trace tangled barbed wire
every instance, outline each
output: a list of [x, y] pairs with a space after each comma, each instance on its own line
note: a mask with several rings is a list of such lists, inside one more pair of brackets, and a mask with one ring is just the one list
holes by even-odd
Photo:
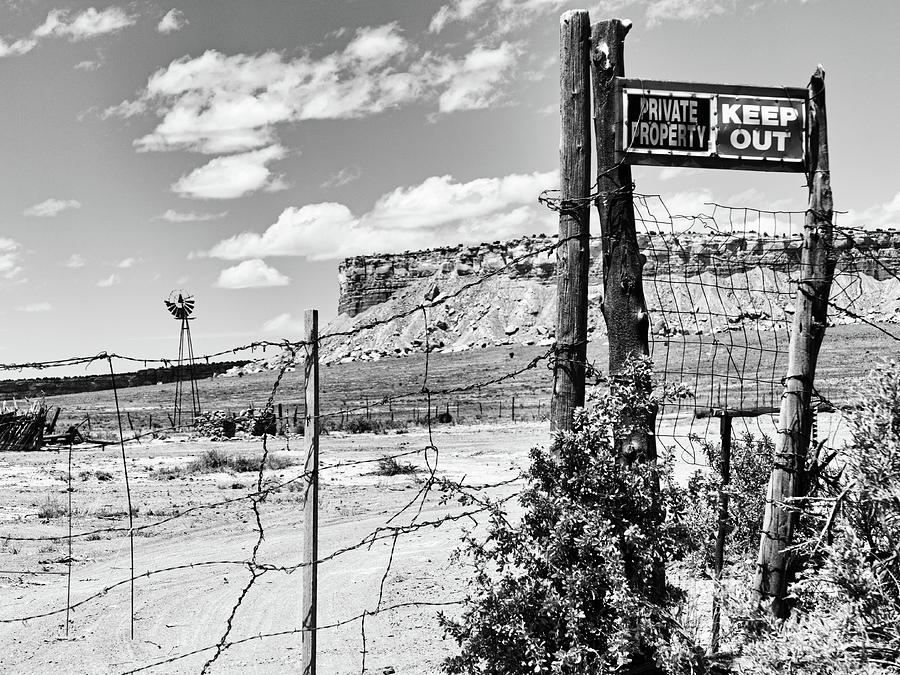
[[[460, 395], [488, 392], [537, 370], [542, 363], [552, 369], [556, 356], [555, 344], [498, 373], [470, 373], [441, 385], [431, 366], [435, 345], [429, 342], [430, 311], [452, 299], [464, 297], [492, 278], [512, 272], [523, 259], [555, 252], [569, 240], [555, 240], [506, 261], [449, 292], [344, 330], [321, 334], [319, 342], [344, 339], [420, 313], [426, 326], [420, 381], [404, 390], [389, 392], [368, 402], [343, 400], [318, 414], [322, 422], [405, 401], [423, 401], [425, 437], [420, 447], [356, 459], [335, 458], [318, 467], [321, 476], [388, 460], [419, 458], [427, 470], [411, 497], [384, 513], [366, 534], [310, 561], [268, 559], [264, 545], [268, 530], [286, 523], [267, 523], [264, 508], [271, 496], [286, 493], [310, 480], [311, 471], [292, 472], [288, 477], [271, 476], [266, 465], [278, 436], [262, 432], [253, 488], [237, 496], [191, 505], [146, 523], [133, 521], [139, 502], [133, 497], [127, 445], [158, 435], [159, 430], [134, 428], [130, 416], [120, 405], [114, 362], [173, 365], [173, 359], [138, 357], [109, 352], [57, 360], [0, 364], [0, 371], [53, 369], [107, 361], [112, 387], [116, 440], [96, 439], [98, 447], [119, 446], [124, 480], [128, 525], [75, 530], [72, 479], [73, 444], [67, 445], [67, 531], [47, 534], [21, 534], [4, 527], [0, 542], [66, 542], [66, 602], [36, 610], [0, 615], [0, 624], [15, 624], [64, 615], [66, 631], [74, 622], [73, 613], [128, 587], [131, 635], [136, 634], [136, 583], [193, 570], [214, 574], [223, 569], [240, 570], [248, 575], [217, 623], [222, 628], [213, 642], [185, 647], [162, 658], [129, 664], [129, 673], [161, 668], [203, 654], [202, 672], [209, 672], [233, 646], [303, 633], [301, 624], [244, 637], [235, 633], [262, 580], [286, 578], [308, 564], [324, 565], [383, 543], [387, 555], [370, 602], [360, 611], [316, 627], [322, 632], [353, 624], [359, 625], [361, 670], [372, 647], [366, 636], [368, 619], [408, 609], [448, 607], [462, 601], [457, 597], [386, 601], [386, 591], [400, 540], [464, 522], [474, 527], [496, 504], [515, 499], [520, 478], [517, 470], [500, 480], [471, 483], [444, 468], [434, 405]], [[718, 409], [755, 411], [770, 416], [781, 396], [791, 310], [799, 273], [797, 237], [802, 213], [738, 209], [711, 203], [711, 214], [674, 216], [659, 196], [632, 194], [630, 187], [616, 196], [633, 198], [640, 247], [645, 258], [644, 281], [651, 319], [651, 346], [658, 376], [665, 383], [686, 382], [694, 391], [694, 400], [660, 411], [658, 435], [682, 446], [684, 458], [696, 462], [691, 436], [710, 436], [708, 411]], [[189, 517], [232, 508], [246, 508], [254, 539], [248, 556], [201, 558], [139, 570], [134, 562], [142, 553], [134, 538], [184, 522], [190, 534], [203, 524], [186, 522]], [[837, 279], [831, 302], [837, 316], [869, 323], [892, 340], [899, 340], [886, 316], [865, 304], [874, 277], [898, 279], [897, 266], [861, 243], [866, 230], [834, 226], [842, 236]], [[99, 536], [128, 535], [129, 574], [108, 580], [79, 599], [73, 571], [77, 547]], [[309, 344], [303, 341], [261, 340], [197, 357], [199, 361], [270, 348], [282, 354], [260, 415], [272, 415], [287, 373]], [[587, 366], [602, 379], [602, 340], [594, 340]], [[825, 387], [819, 398], [835, 405], [843, 405]], [[602, 320], [598, 301], [590, 309], [594, 322]], [[17, 572], [36, 575], [52, 571], [34, 569]], [[549, 378], [544, 378], [543, 396], [549, 392]], [[284, 437], [289, 448], [291, 432]]]

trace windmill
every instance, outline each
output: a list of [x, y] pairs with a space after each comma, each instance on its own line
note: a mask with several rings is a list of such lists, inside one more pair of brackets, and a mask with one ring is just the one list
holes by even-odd
[[176, 320], [181, 321], [179, 343], [178, 360], [175, 372], [176, 393], [172, 421], [175, 428], [182, 427], [182, 417], [186, 416], [183, 403], [185, 375], [189, 378], [191, 397], [191, 423], [195, 422], [200, 412], [199, 392], [194, 373], [194, 359], [190, 328], [191, 315], [195, 305], [194, 297], [181, 290], [173, 290], [164, 302], [168, 310]]

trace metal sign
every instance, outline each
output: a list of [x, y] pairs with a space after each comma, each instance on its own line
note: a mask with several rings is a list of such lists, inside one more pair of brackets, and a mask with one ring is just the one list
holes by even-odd
[[804, 172], [807, 91], [799, 88], [770, 88], [652, 81], [618, 78], [621, 95], [617, 148], [620, 158], [632, 164]]

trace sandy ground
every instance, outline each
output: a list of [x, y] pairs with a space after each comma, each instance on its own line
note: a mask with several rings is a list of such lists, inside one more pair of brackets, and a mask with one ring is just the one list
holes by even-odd
[[[203, 510], [139, 532], [134, 538], [136, 574], [178, 566], [195, 565], [139, 578], [135, 585], [135, 637], [130, 637], [128, 582], [74, 609], [65, 636], [68, 542], [2, 540], [0, 547], [1, 639], [9, 648], [0, 655], [0, 671], [7, 673], [122, 673], [215, 644], [225, 631], [227, 618], [250, 574], [245, 566], [217, 562], [247, 560], [256, 541], [255, 520], [246, 498], [232, 504]], [[151, 468], [182, 465], [210, 447], [248, 454], [261, 451], [260, 440], [227, 443], [173, 442], [126, 446], [136, 526], [151, 524], [193, 506], [212, 503], [246, 494], [254, 487], [255, 474], [196, 474], [163, 481], [152, 476]], [[427, 472], [422, 454], [404, 460], [423, 467], [418, 474], [387, 477], [372, 475], [373, 463], [322, 470], [320, 499], [320, 557], [364, 539], [413, 498]], [[41, 536], [65, 534], [69, 521], [65, 515], [40, 521], [36, 514], [48, 501], [67, 504], [67, 453], [41, 452], [0, 456], [0, 536]], [[448, 560], [464, 527], [473, 527], [469, 519], [400, 536], [383, 589], [382, 606], [415, 601], [438, 602], [460, 598], [466, 569]], [[438, 474], [477, 485], [511, 478], [525, 462], [529, 448], [550, 438], [545, 424], [512, 424], [505, 426], [443, 428], [433, 438], [439, 450]], [[434, 607], [411, 607], [366, 617], [366, 672], [432, 673], [453, 644], [442, 639]], [[390, 538], [322, 563], [319, 570], [319, 625], [333, 624], [375, 609], [391, 548]], [[74, 532], [107, 527], [127, 527], [126, 499], [120, 450], [76, 447], [72, 459]], [[301, 574], [272, 571], [260, 576], [234, 616], [232, 640], [300, 627]], [[72, 597], [73, 604], [129, 576], [129, 537], [123, 531], [73, 540]], [[272, 495], [260, 508], [266, 536], [257, 560], [275, 565], [293, 565], [300, 561], [302, 540], [300, 491], [284, 490]], [[256, 639], [230, 648], [222, 654], [211, 672], [274, 673], [298, 670], [300, 635]], [[322, 437], [321, 465], [362, 460], [424, 447], [429, 441], [423, 430], [400, 435], [330, 435]], [[359, 620], [318, 633], [319, 673], [358, 673], [362, 665], [362, 632]], [[442, 506], [439, 493], [430, 494], [418, 519], [427, 521], [464, 511], [456, 502]], [[205, 652], [150, 669], [154, 672], [196, 673], [213, 652]], [[287, 450], [281, 438], [269, 446], [283, 455], [301, 457], [300, 438]], [[297, 466], [266, 473], [282, 483], [301, 472]], [[13, 619], [60, 609], [64, 610], [45, 618], [8, 622]], [[395, 522], [408, 523], [415, 512], [411, 509]], [[112, 473], [110, 480], [98, 481], [97, 471]], [[497, 497], [516, 489], [508, 487], [492, 491]]]
[[[123, 530], [74, 539], [72, 551], [71, 601], [77, 603], [118, 582], [125, 582], [72, 610], [66, 635], [67, 541], [17, 541], [1, 537], [43, 537], [67, 533], [66, 514], [41, 520], [37, 513], [48, 504], [67, 504], [68, 453], [47, 452], [0, 455], [0, 640], [9, 647], [0, 654], [0, 673], [124, 673], [200, 649], [197, 654], [149, 668], [147, 672], [198, 673], [225, 631], [228, 617], [251, 574], [245, 564], [257, 539], [254, 514], [245, 496], [255, 488], [256, 474], [192, 474], [165, 480], [153, 475], [161, 467], [179, 467], [210, 448], [259, 457], [260, 439], [221, 443], [178, 439], [125, 447], [137, 527], [161, 523], [138, 531], [134, 539], [135, 574], [164, 570], [136, 580], [134, 638], [130, 636], [129, 538]], [[375, 609], [383, 586], [382, 607], [411, 602], [448, 602], [462, 597], [468, 572], [463, 563], [450, 561], [463, 529], [475, 526], [465, 518], [400, 536], [386, 577], [392, 542], [389, 537], [322, 563], [319, 569], [319, 626], [339, 623]], [[360, 542], [415, 497], [428, 470], [422, 453], [404, 459], [422, 468], [416, 475], [375, 476], [372, 462], [327, 469], [332, 464], [373, 460], [390, 453], [419, 450], [430, 443], [425, 429], [413, 429], [404, 434], [325, 435], [321, 441], [320, 557]], [[514, 477], [526, 464], [528, 448], [550, 441], [546, 422], [501, 425], [441, 427], [434, 432], [439, 475], [477, 486]], [[455, 645], [444, 638], [436, 618], [438, 606], [398, 608], [365, 617], [365, 673], [433, 673]], [[102, 450], [76, 446], [72, 456], [73, 532], [86, 532], [102, 528], [128, 528], [121, 450], [116, 446]], [[235, 613], [231, 641], [300, 628], [301, 574], [270, 571], [259, 577]], [[302, 541], [301, 491], [285, 488], [273, 494], [260, 506], [265, 537], [257, 558], [261, 563], [289, 566], [300, 562]], [[299, 671], [299, 633], [248, 640], [222, 652], [211, 673], [275, 673]], [[359, 619], [320, 631], [318, 637], [319, 673], [362, 673], [363, 632]], [[662, 425], [662, 443], [674, 447], [677, 479], [684, 481], [702, 460], [685, 451], [686, 419], [666, 418]], [[464, 511], [455, 501], [442, 505], [439, 493], [430, 493], [418, 518], [426, 522]], [[841, 443], [847, 427], [834, 415], [819, 417], [819, 435]], [[301, 460], [303, 438], [269, 440], [269, 451]], [[268, 480], [283, 483], [300, 474], [300, 466], [265, 472]], [[168, 522], [160, 522], [189, 508], [236, 498], [236, 502], [197, 510]], [[749, 421], [751, 431], [775, 432], [769, 417]], [[714, 438], [718, 422], [693, 428]], [[519, 485], [491, 490], [492, 496], [510, 495]], [[393, 523], [409, 523], [416, 510], [411, 508]], [[9, 621], [56, 610], [48, 617]], [[740, 435], [744, 421], [737, 421], [734, 435]]]

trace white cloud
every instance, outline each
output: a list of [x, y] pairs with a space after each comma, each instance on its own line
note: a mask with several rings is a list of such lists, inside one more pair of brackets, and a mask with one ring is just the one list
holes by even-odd
[[52, 311], [52, 305], [48, 302], [38, 302], [16, 307], [17, 311], [31, 313], [37, 313]]
[[307, 255], [315, 259], [338, 257], [347, 239], [358, 238], [358, 221], [346, 205], [335, 203], [319, 203], [296, 207], [290, 207], [284, 210], [276, 223], [272, 225], [261, 235], [254, 232], [245, 232], [228, 238], [215, 245], [209, 253], [210, 256], [228, 260], [237, 260], [245, 258], [260, 258], [275, 255]]
[[274, 176], [266, 165], [270, 162], [282, 159], [286, 153], [280, 145], [273, 145], [259, 150], [214, 158], [204, 165], [183, 176], [172, 185], [172, 190], [180, 196], [201, 199], [234, 199], [262, 189], [275, 190], [284, 189], [284, 184]]
[[98, 12], [93, 6], [73, 16], [67, 10], [55, 9], [50, 11], [44, 23], [33, 31], [34, 36], [40, 38], [53, 36], [58, 37], [66, 37], [72, 41], [78, 41], [97, 36], [116, 32], [134, 24], [137, 19], [120, 8], [112, 6]]
[[104, 288], [119, 284], [121, 280], [118, 274], [113, 273], [109, 277], [99, 280], [96, 285], [99, 287]]
[[98, 60], [85, 60], [77, 63], [74, 67], [76, 69], [86, 71], [93, 71], [101, 68], [102, 62]]
[[666, 181], [686, 177], [697, 173], [697, 169], [682, 167], [665, 167], [660, 170], [658, 174], [659, 180]]
[[752, 209], [757, 208], [773, 211], [802, 210], [805, 205], [805, 199], [800, 202], [789, 198], [773, 199], [760, 190], [754, 187], [750, 187], [728, 196], [724, 201], [725, 206], [739, 207], [744, 207]]
[[166, 13], [159, 22], [157, 26], [157, 31], [161, 33], [166, 34], [177, 31], [184, 27], [187, 23], [183, 13], [179, 9], [173, 8]]
[[138, 151], [160, 151], [186, 149], [211, 154], [224, 154], [262, 148], [277, 143], [277, 125], [316, 119], [352, 119], [377, 114], [412, 102], [437, 100], [448, 86], [451, 90], [441, 99], [441, 110], [460, 110], [488, 105], [499, 96], [500, 77], [508, 70], [517, 48], [507, 42], [496, 48], [476, 47], [472, 53], [459, 59], [418, 48], [404, 37], [396, 23], [358, 29], [344, 49], [315, 58], [309, 51], [291, 59], [278, 52], [226, 55], [212, 49], [196, 57], [182, 56], [152, 74], [140, 96], [105, 109], [103, 117], [128, 117], [148, 113], [160, 117], [153, 131], [133, 141]]
[[9, 280], [17, 276], [21, 271], [20, 260], [21, 262], [21, 247], [19, 243], [11, 239], [0, 237], [0, 278]]
[[[429, 30], [437, 34], [453, 23], [467, 24], [478, 35], [503, 35], [541, 19], [558, 14], [566, 8], [567, 0], [451, 0], [437, 10], [430, 23]], [[690, 21], [701, 21], [713, 16], [732, 12], [741, 7], [754, 7], [753, 3], [742, 5], [734, 0], [600, 0], [591, 10], [592, 19], [601, 16], [612, 16], [627, 7], [642, 8], [649, 27], [670, 20]]]
[[225, 217], [228, 212], [224, 211], [216, 213], [200, 212], [182, 212], [171, 209], [167, 209], [159, 218], [166, 221], [175, 223], [196, 222], [203, 222], [221, 219]]
[[440, 8], [430, 22], [429, 31], [436, 33], [440, 32], [451, 23], [471, 23], [478, 22], [481, 27], [491, 34], [503, 34], [530, 22], [543, 15], [560, 12], [567, 0], [453, 0]]
[[487, 0], [455, 0], [445, 5], [440, 7], [430, 22], [429, 29], [432, 32], [437, 33], [443, 30], [445, 26], [452, 22], [465, 21], [469, 20], [487, 4]]
[[498, 100], [503, 90], [498, 84], [505, 79], [507, 71], [514, 65], [517, 49], [515, 45], [505, 42], [493, 50], [482, 46], [477, 46], [460, 62], [449, 68], [452, 72], [447, 89], [439, 96], [439, 108], [441, 112], [448, 112], [486, 108]]
[[840, 217], [838, 222], [847, 224], [852, 227], [900, 227], [900, 191], [888, 202], [879, 204], [860, 210], [851, 210], [845, 215]]
[[132, 257], [127, 257], [118, 263], [117, 263], [116, 267], [122, 269], [127, 269], [132, 267], [139, 262], [136, 258]]
[[715, 201], [710, 190], [704, 188], [699, 190], [688, 190], [672, 193], [668, 193], [662, 197], [650, 195], [644, 199], [635, 201], [635, 215], [639, 220], [643, 220], [647, 229], [667, 231], [674, 229], [678, 231], [704, 226], [704, 221], [693, 218], [702, 215], [709, 216], [714, 208], [707, 203]]
[[135, 141], [135, 146], [142, 151], [190, 149], [213, 154], [253, 149], [271, 144], [275, 138], [273, 124], [310, 119], [345, 119], [376, 113], [418, 98], [430, 70], [426, 64], [434, 59], [409, 59], [415, 48], [401, 35], [395, 23], [384, 26], [359, 29], [344, 50], [316, 58], [306, 53], [291, 60], [274, 51], [251, 55], [237, 54], [230, 57], [212, 49], [195, 58], [183, 57], [152, 74], [140, 98], [107, 109], [105, 115], [129, 116], [152, 109], [163, 117], [151, 133]]
[[209, 256], [230, 260], [281, 255], [306, 256], [312, 259], [331, 259], [357, 254], [402, 250], [460, 243], [476, 243], [540, 231], [551, 232], [557, 219], [555, 214], [537, 204], [535, 199], [542, 189], [556, 186], [558, 176], [553, 172], [479, 179], [463, 183], [456, 182], [449, 176], [430, 177], [417, 186], [396, 189], [380, 197], [369, 212], [358, 217], [345, 205], [331, 202], [285, 208], [276, 222], [262, 233], [244, 232], [221, 241], [209, 251]]
[[712, 16], [726, 13], [734, 5], [720, 0], [655, 0], [647, 3], [646, 14], [649, 28], [667, 20], [701, 21]]
[[33, 217], [54, 217], [66, 210], [78, 209], [82, 206], [80, 202], [76, 200], [65, 200], [50, 198], [42, 202], [29, 207], [23, 211], [23, 215]]
[[64, 264], [65, 267], [72, 268], [79, 268], [85, 266], [85, 261], [83, 257], [77, 253], [73, 253], [66, 261]]
[[227, 289], [237, 289], [263, 287], [284, 286], [289, 284], [290, 279], [274, 268], [268, 265], [261, 259], [256, 258], [244, 261], [235, 266], [222, 270], [214, 286]]
[[341, 169], [323, 182], [319, 187], [328, 188], [334, 188], [341, 187], [358, 179], [362, 173], [359, 167], [355, 166], [349, 166]]
[[265, 332], [270, 332], [279, 333], [284, 335], [291, 334], [299, 334], [303, 332], [304, 328], [303, 319], [294, 319], [290, 313], [282, 313], [268, 320], [263, 324], [262, 329]]
[[19, 39], [9, 43], [0, 38], [0, 58], [8, 56], [17, 56], [25, 54], [31, 51], [37, 44], [36, 40], [27, 38]]
[[429, 177], [419, 185], [407, 188], [397, 188], [379, 198], [370, 212], [363, 217], [364, 222], [377, 229], [406, 229], [431, 228], [464, 219], [483, 218], [511, 208], [527, 204], [536, 204], [537, 197], [543, 189], [555, 187], [558, 182], [558, 175], [555, 170], [547, 173], [513, 174], [498, 178], [482, 178], [463, 183], [455, 182], [450, 175]]
[[361, 28], [357, 31], [355, 37], [345, 49], [344, 54], [348, 59], [357, 61], [363, 68], [370, 69], [383, 66], [394, 58], [404, 55], [410, 48], [409, 43], [399, 34], [397, 24], [392, 23], [380, 26]]

